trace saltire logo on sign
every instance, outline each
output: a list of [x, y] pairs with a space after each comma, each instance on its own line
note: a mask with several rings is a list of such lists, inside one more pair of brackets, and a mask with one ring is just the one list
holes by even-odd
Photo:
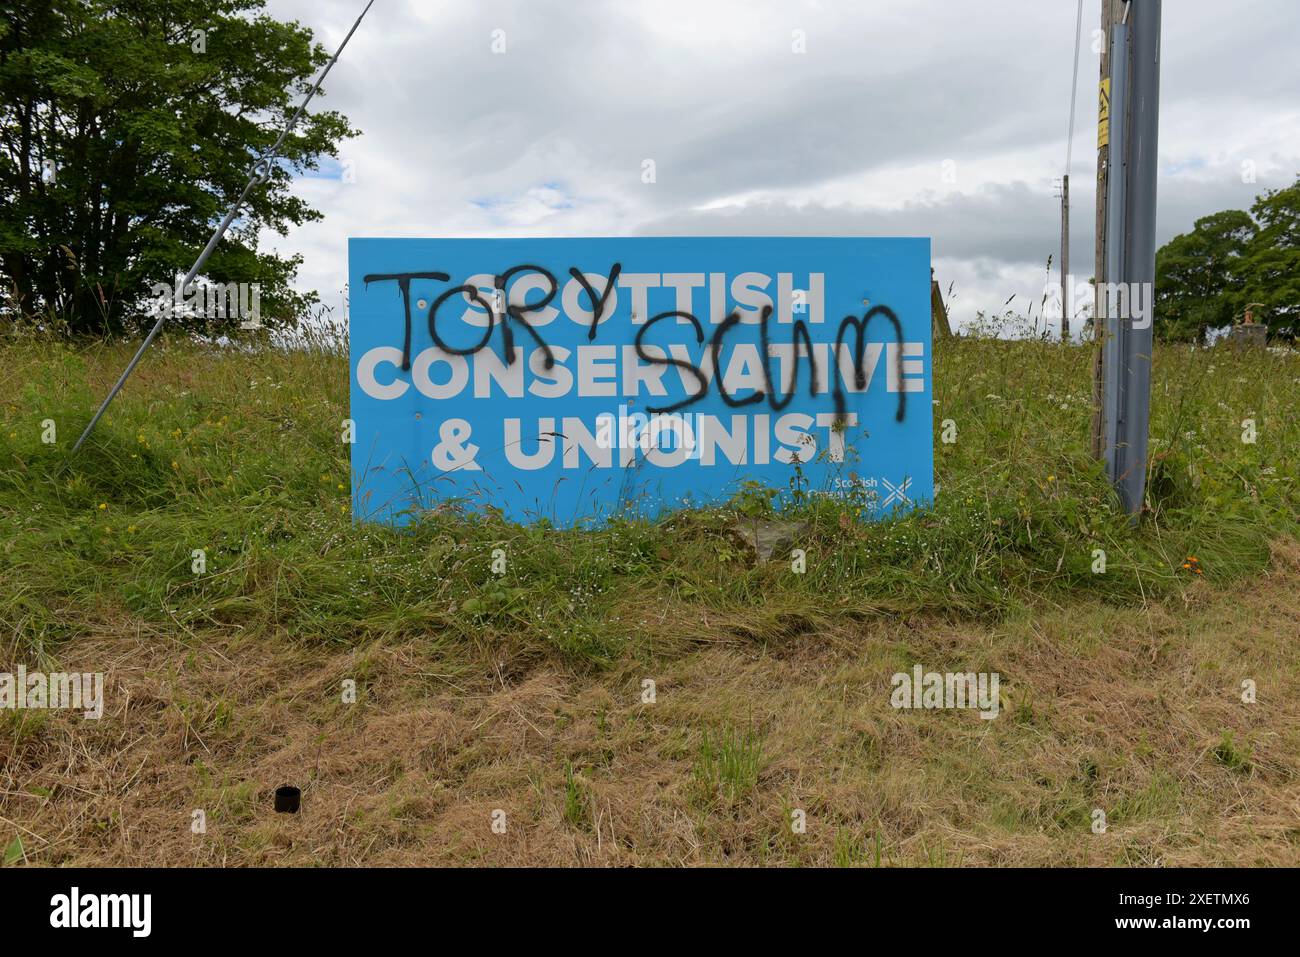
[[874, 518], [926, 503], [933, 497], [929, 240], [920, 238], [706, 238], [460, 239], [353, 238], [349, 245], [353, 513], [358, 519], [400, 523], [434, 507], [497, 508], [510, 520], [572, 526], [720, 503], [754, 487], [837, 496]]

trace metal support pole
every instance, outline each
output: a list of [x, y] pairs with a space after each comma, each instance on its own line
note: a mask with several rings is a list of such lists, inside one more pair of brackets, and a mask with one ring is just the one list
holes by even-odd
[[1154, 309], [1155, 232], [1161, 0], [1133, 0], [1123, 21], [1114, 26], [1111, 39], [1111, 74], [1110, 175], [1106, 247], [1106, 290], [1098, 296], [1106, 304], [1105, 393], [1105, 460], [1108, 474], [1127, 512], [1136, 516], [1144, 505], [1149, 430]]
[[[239, 197], [227, 213], [188, 272], [181, 286], [182, 295], [196, 276], [228, 229], [254, 187], [266, 181], [270, 175], [271, 165], [285, 139], [294, 128], [309, 102], [314, 96], [375, 0], [369, 0], [338, 48], [271, 148], [252, 165], [249, 179]], [[141, 345], [76, 442], [70, 454], [75, 455], [92, 432], [141, 359], [144, 353], [165, 324], [167, 316], [165, 311], [149, 331]]]

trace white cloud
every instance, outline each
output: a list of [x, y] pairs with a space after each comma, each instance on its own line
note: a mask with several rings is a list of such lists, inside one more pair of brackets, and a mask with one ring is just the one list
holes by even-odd
[[[298, 281], [330, 300], [345, 283], [347, 236], [665, 235], [670, 232], [930, 235], [940, 284], [955, 283], [954, 319], [1022, 304], [1040, 294], [1046, 257], [1059, 254], [1059, 218], [1052, 187], [1064, 163], [1075, 5], [923, 0], [902, 4], [758, 0], [568, 0], [564, 2], [388, 0], [376, 4], [330, 77], [322, 104], [343, 111], [364, 135], [342, 147], [357, 180], [302, 179], [295, 189], [326, 217], [264, 243], [305, 257]], [[1226, 7], [1212, 0], [1166, 2], [1162, 43], [1159, 239], [1187, 230], [1197, 217], [1231, 206], [1245, 208], [1262, 189], [1290, 184], [1300, 172], [1300, 63], [1288, 49], [1300, 31], [1300, 5], [1288, 0], [1255, 0]], [[1092, 273], [1096, 60], [1088, 41], [1099, 16], [1098, 0], [1086, 0], [1072, 171], [1072, 259], [1078, 276]], [[268, 0], [270, 15], [304, 22], [332, 49], [360, 9], [362, 0]], [[656, 162], [656, 183], [640, 182], [644, 159]], [[1253, 161], [1256, 183], [1242, 183], [1244, 161]], [[504, 31], [505, 54], [491, 52], [496, 30]], [[807, 52], [793, 52], [797, 29]]]

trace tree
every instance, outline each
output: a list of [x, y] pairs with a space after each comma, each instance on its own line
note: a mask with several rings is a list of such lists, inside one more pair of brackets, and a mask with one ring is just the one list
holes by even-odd
[[1289, 188], [1268, 191], [1255, 199], [1249, 214], [1239, 210], [1223, 211], [1197, 220], [1191, 233], [1181, 234], [1159, 249], [1156, 258], [1156, 333], [1167, 339], [1204, 341], [1208, 329], [1227, 326], [1241, 316], [1249, 304], [1259, 303], [1255, 320], [1267, 324], [1270, 335], [1300, 335], [1300, 179]]
[[1158, 250], [1156, 258], [1156, 330], [1165, 339], [1205, 341], [1206, 330], [1231, 324], [1242, 282], [1235, 270], [1256, 232], [1255, 223], [1245, 211], [1228, 210], [1198, 219], [1191, 233], [1179, 235]]
[[[74, 335], [129, 331], [149, 323], [150, 288], [186, 272], [222, 216], [242, 191], [254, 161], [273, 144], [329, 54], [297, 22], [281, 23], [261, 13], [264, 0], [22, 0], [0, 5], [0, 279], [10, 297], [9, 314], [57, 317]], [[258, 248], [259, 229], [286, 230], [322, 216], [288, 191], [294, 173], [317, 168], [319, 156], [337, 156], [337, 143], [355, 133], [340, 113], [306, 113], [283, 145], [266, 183], [256, 188], [204, 269], [207, 282], [259, 285], [264, 324], [287, 322], [316, 297], [299, 295], [290, 288], [301, 257], [281, 257]], [[185, 318], [187, 327], [213, 333], [237, 324], [237, 318]]]
[[1269, 191], [1257, 199], [1250, 209], [1259, 226], [1245, 257], [1237, 269], [1243, 287], [1240, 296], [1240, 304], [1262, 303], [1261, 319], [1268, 324], [1271, 334], [1300, 335], [1300, 179], [1289, 188]]

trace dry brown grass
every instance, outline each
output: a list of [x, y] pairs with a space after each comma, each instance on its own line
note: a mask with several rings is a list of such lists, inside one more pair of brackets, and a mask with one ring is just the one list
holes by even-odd
[[[703, 623], [689, 605], [653, 614], [690, 649], [648, 670], [630, 660], [600, 672], [579, 672], [482, 648], [474, 658], [444, 662], [431, 642], [376, 643], [346, 650], [242, 638], [239, 632], [162, 633], [108, 608], [59, 663], [67, 670], [108, 670], [106, 714], [98, 723], [63, 713], [6, 715], [0, 743], [0, 835], [21, 834], [29, 863], [48, 865], [520, 865], [873, 864], [882, 864], [1045, 865], [1300, 865], [1300, 543], [1282, 541], [1266, 577], [1228, 591], [1194, 580], [1180, 598], [1135, 609], [1091, 603], [1045, 608], [995, 627], [906, 618], [832, 622], [826, 627], [758, 620]], [[897, 711], [889, 707], [890, 675], [915, 661], [933, 670], [998, 670], [1005, 710], [991, 722], [971, 712]], [[763, 754], [756, 787], [733, 800], [701, 786], [696, 768], [702, 736], [729, 728], [756, 736]], [[273, 814], [271, 792], [284, 782], [304, 787], [301, 814]], [[357, 679], [359, 703], [340, 703], [340, 682]], [[793, 808], [807, 813], [807, 832], [795, 835], [788, 824]], [[657, 702], [641, 704], [643, 678], [657, 682]], [[191, 834], [192, 810], [206, 811], [207, 833]], [[1241, 681], [1257, 682], [1258, 702], [1241, 702]], [[1107, 813], [1107, 833], [1090, 830], [1093, 808]], [[1248, 764], [1229, 767], [1225, 734]], [[491, 814], [506, 811], [507, 833], [492, 833]], [[566, 766], [574, 769], [566, 810]]]

